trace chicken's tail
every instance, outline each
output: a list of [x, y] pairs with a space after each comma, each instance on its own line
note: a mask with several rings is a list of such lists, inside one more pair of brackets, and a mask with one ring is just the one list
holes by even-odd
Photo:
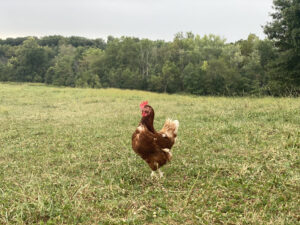
[[179, 121], [177, 120], [173, 120], [168, 118], [165, 122], [164, 126], [163, 127], [160, 132], [160, 133], [164, 133], [165, 134], [170, 138], [176, 136], [177, 136], [178, 129], [179, 125]]

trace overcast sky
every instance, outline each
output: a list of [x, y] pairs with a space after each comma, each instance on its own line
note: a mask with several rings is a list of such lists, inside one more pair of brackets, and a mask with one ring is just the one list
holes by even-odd
[[89, 38], [101, 38], [106, 39], [109, 34], [116, 37], [125, 36], [132, 36], [142, 38], [148, 38], [153, 40], [162, 39], [168, 41], [172, 40], [174, 36], [177, 32], [191, 32], [201, 35], [213, 33], [227, 39], [229, 41], [236, 41], [240, 39], [246, 39], [249, 33], [254, 33], [261, 38], [265, 37], [261, 26], [266, 24], [266, 22], [271, 20], [269, 14], [272, 10], [272, 0], [0, 0], [0, 38], [28, 36], [43, 36], [56, 34], [66, 36], [81, 36]]

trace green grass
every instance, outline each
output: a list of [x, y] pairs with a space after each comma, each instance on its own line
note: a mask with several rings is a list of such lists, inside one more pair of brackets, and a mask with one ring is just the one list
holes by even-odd
[[[83, 89], [48, 87], [41, 85], [0, 83], [0, 224], [300, 224], [300, 98], [244, 98], [198, 97], [149, 93], [140, 91], [109, 89]], [[139, 102], [147, 99], [156, 111], [155, 126], [158, 130], [163, 124], [166, 117], [180, 120], [178, 141], [173, 148], [173, 161], [162, 169], [165, 177], [159, 180], [151, 180], [148, 165], [137, 156], [131, 148], [131, 136], [140, 119]]]

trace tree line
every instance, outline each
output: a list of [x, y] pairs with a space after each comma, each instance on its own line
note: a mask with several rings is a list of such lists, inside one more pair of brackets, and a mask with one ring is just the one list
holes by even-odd
[[227, 43], [225, 39], [215, 35], [196, 35], [190, 32], [186, 33], [177, 33], [172, 41], [168, 42], [160, 40], [141, 39], [133, 37], [125, 37], [117, 38], [110, 36], [106, 40], [100, 39], [90, 39], [79, 37], [46, 36], [41, 38], [31, 37], [0, 39], [0, 81], [37, 82], [61, 86], [103, 88], [112, 87], [116, 88], [145, 90], [157, 92], [179, 93], [190, 93], [198, 95], [220, 95], [231, 96], [254, 95], [300, 95], [300, 7], [299, 0], [274, 0], [275, 12], [271, 15], [274, 20], [263, 28], [269, 39], [260, 40], [255, 34], [249, 34], [248, 38], [234, 43]]
[[274, 60], [276, 54], [275, 49], [269, 40], [260, 40], [253, 34], [249, 35], [248, 39], [236, 43], [226, 44], [225, 40], [215, 35], [210, 35], [202, 37], [191, 33], [183, 34], [178, 32], [172, 42], [156, 41], [131, 37], [124, 37], [118, 38], [108, 37], [107, 41], [101, 40], [93, 40], [77, 37], [48, 36], [40, 39], [33, 37], [2, 40], [0, 46], [0, 81], [40, 82], [62, 86], [99, 88], [104, 87], [110, 87], [130, 89], [137, 89], [161, 92], [185, 92], [202, 95], [235, 95], [265, 93], [269, 92], [267, 68], [270, 61]]

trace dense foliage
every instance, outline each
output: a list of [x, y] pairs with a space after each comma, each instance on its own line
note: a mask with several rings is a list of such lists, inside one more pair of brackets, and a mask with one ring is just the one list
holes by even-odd
[[278, 93], [285, 93], [294, 92], [291, 94], [300, 94], [299, 85], [300, 87], [300, 0], [274, 0], [274, 6], [275, 12], [271, 14], [273, 21], [267, 24], [264, 28], [265, 33], [269, 36], [267, 37], [273, 41], [278, 49], [278, 56], [276, 60], [272, 63], [272, 69], [270, 72], [270, 76], [272, 80], [270, 84], [274, 87], [273, 89], [278, 91]]
[[217, 35], [206, 35], [202, 37], [191, 33], [178, 33], [171, 42], [149, 40], [130, 37], [115, 38], [110, 35], [106, 41], [99, 39], [92, 40], [80, 37], [49, 36], [40, 38], [31, 37], [0, 40], [0, 81], [42, 82], [55, 85], [77, 87], [113, 87], [127, 89], [137, 89], [168, 93], [183, 92], [201, 95], [258, 95], [262, 94], [273, 95], [300, 95], [300, 5], [299, 0], [274, 0], [275, 12], [271, 15], [274, 20], [263, 28], [270, 39], [262, 40], [251, 33], [246, 40], [241, 40], [235, 43], [228, 43]]
[[159, 92], [185, 92], [202, 95], [234, 95], [251, 94], [265, 92], [268, 81], [266, 70], [269, 61], [275, 57], [274, 49], [269, 40], [260, 40], [254, 35], [249, 35], [248, 39], [229, 44], [219, 37], [212, 35], [202, 37], [189, 33], [185, 35], [178, 33], [172, 42], [154, 41], [129, 37], [116, 38], [110, 37], [106, 42], [100, 39], [92, 40], [76, 37], [66, 38], [59, 36], [49, 36], [38, 39], [33, 37], [1, 40], [0, 49], [0, 81], [43, 82], [48, 84], [77, 87], [110, 87], [147, 90]]

